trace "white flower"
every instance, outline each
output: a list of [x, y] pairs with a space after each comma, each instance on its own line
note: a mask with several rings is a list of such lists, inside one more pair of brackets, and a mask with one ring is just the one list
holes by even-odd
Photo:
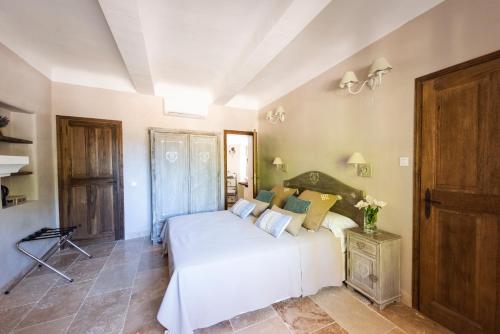
[[369, 206], [369, 203], [366, 202], [362, 200], [360, 200], [355, 206], [356, 208], [361, 209], [366, 207]]
[[381, 208], [385, 207], [387, 204], [386, 202], [382, 201], [380, 201], [369, 195], [367, 195], [364, 201], [362, 200], [358, 202], [355, 206], [355, 207], [359, 209], [363, 209], [368, 207], [373, 208], [377, 208], [375, 207]]
[[366, 202], [370, 205], [374, 204], [375, 199], [372, 196], [368, 195], [365, 198]]

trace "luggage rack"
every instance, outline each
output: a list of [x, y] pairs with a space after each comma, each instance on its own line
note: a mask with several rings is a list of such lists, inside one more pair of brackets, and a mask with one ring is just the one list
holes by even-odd
[[44, 266], [58, 274], [70, 282], [73, 282], [73, 279], [72, 279], [60, 271], [50, 265], [46, 262], [41, 259], [30, 253], [20, 245], [23, 243], [38, 240], [55, 238], [59, 238], [58, 245], [58, 249], [66, 243], [67, 243], [89, 258], [93, 257], [84, 250], [78, 246], [70, 240], [73, 234], [77, 227], [72, 225], [72, 227], [58, 228], [43, 228], [33, 233], [17, 242], [16, 245], [17, 249], [29, 257], [37, 262], [39, 267]]

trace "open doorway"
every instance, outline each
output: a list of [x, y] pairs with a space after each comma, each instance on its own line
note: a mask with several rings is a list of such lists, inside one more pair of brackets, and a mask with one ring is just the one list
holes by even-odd
[[245, 131], [225, 130], [224, 133], [224, 177], [225, 209], [230, 208], [239, 198], [254, 198], [256, 187], [256, 132]]

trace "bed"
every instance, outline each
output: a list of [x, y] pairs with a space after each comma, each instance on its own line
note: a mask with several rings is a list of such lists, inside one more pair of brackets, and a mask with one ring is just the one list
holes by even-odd
[[[276, 302], [290, 298], [315, 294], [320, 289], [327, 286], [340, 286], [345, 278], [345, 256], [341, 244], [341, 238], [336, 237], [330, 230], [323, 228], [316, 232], [312, 232], [302, 229], [297, 237], [284, 233], [277, 239], [257, 228], [251, 218], [242, 219], [228, 211], [218, 211], [174, 217], [169, 219], [163, 233], [163, 238], [168, 254], [171, 278], [157, 316], [158, 321], [173, 334], [192, 333], [194, 329], [207, 327], [240, 314], [266, 307]], [[307, 189], [329, 193], [340, 194], [343, 199], [335, 204], [332, 210], [347, 216], [360, 223], [359, 211], [352, 205], [364, 196], [362, 192], [346, 185], [325, 174], [318, 172], [308, 172], [290, 180], [284, 181], [284, 186], [297, 188], [301, 191]]]

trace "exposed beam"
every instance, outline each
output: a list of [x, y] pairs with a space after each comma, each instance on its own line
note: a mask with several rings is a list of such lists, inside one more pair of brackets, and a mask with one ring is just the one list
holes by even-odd
[[143, 94], [154, 94], [154, 87], [149, 64], [139, 11], [137, 0], [99, 0], [99, 3], [122, 57], [136, 91]]
[[266, 31], [257, 32], [256, 37], [248, 49], [250, 49], [241, 60], [225, 77], [215, 94], [215, 104], [225, 105], [239, 92], [269, 63], [326, 7], [332, 0], [293, 0], [282, 12], [271, 25], [267, 27], [263, 27]]

